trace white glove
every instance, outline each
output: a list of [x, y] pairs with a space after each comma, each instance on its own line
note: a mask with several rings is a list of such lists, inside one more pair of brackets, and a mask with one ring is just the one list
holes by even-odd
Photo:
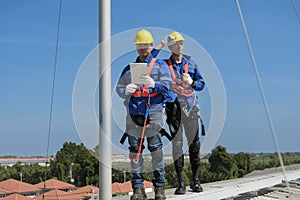
[[126, 86], [125, 95], [129, 95], [136, 91], [137, 87], [137, 85], [133, 84], [129, 84]]
[[152, 88], [156, 87], [155, 86], [155, 81], [149, 76], [142, 76], [142, 77], [144, 80], [144, 84], [149, 87]]
[[193, 80], [188, 73], [183, 73], [182, 78], [183, 76], [183, 81], [190, 85], [192, 85], [193, 81]]
[[165, 36], [165, 37], [161, 42], [164, 46], [168, 45], [169, 47], [170, 39], [171, 41], [170, 35], [169, 35]]

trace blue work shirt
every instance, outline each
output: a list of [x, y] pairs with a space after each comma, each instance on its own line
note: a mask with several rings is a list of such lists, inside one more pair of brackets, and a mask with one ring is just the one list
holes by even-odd
[[[163, 106], [165, 102], [173, 102], [177, 96], [171, 91], [171, 80], [172, 82], [170, 71], [167, 65], [164, 60], [157, 59], [153, 65], [153, 68], [149, 76], [155, 81], [155, 88], [149, 88], [149, 94], [155, 91], [160, 93], [155, 96], [150, 98], [150, 105], [149, 114], [153, 114], [163, 110]], [[124, 99], [129, 103], [127, 108], [129, 113], [133, 115], [145, 115], [146, 110], [146, 106], [148, 102], [148, 97], [136, 97], [129, 95], [125, 95], [126, 86], [131, 83], [130, 65], [127, 65], [123, 70], [119, 79], [116, 90], [119, 96]], [[144, 62], [148, 64], [148, 68], [153, 57], [151, 54]], [[136, 63], [140, 62], [137, 56]], [[141, 86], [139, 83], [137, 86]]]
[[[193, 79], [195, 86], [188, 89], [192, 92], [195, 90], [196, 91], [200, 91], [204, 88], [205, 84], [205, 83], [195, 62], [191, 59], [186, 58], [183, 54], [182, 58], [182, 62], [181, 63], [177, 63], [174, 59], [173, 60], [171, 55], [170, 58], [164, 61], [168, 62], [169, 59], [171, 59], [176, 78], [182, 80], [182, 74], [186, 72], [185, 71], [184, 66], [187, 61], [188, 63], [188, 72], [191, 78]], [[195, 106], [199, 107], [199, 99], [197, 95], [195, 94], [190, 97], [187, 97], [177, 94], [177, 97], [180, 103], [187, 103], [190, 109], [191, 108]]]
[[151, 55], [156, 58], [160, 51], [161, 50], [159, 50], [155, 48], [153, 48], [151, 52]]

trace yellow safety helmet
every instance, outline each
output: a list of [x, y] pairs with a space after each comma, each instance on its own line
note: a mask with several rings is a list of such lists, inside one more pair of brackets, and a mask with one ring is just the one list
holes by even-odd
[[176, 42], [185, 40], [185, 38], [178, 32], [175, 31], [173, 32], [169, 35], [168, 34], [167, 40], [167, 44], [168, 46], [171, 45], [175, 44]]
[[153, 38], [150, 32], [144, 29], [140, 31], [136, 34], [136, 36], [134, 42], [134, 44], [151, 44], [149, 43], [153, 44], [154, 42]]

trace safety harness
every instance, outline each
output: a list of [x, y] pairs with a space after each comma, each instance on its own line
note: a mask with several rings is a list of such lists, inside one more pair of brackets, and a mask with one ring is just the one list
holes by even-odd
[[[172, 90], [176, 93], [182, 96], [189, 97], [191, 97], [193, 94], [193, 92], [187, 89], [190, 87], [181, 80], [182, 79], [177, 79], [174, 70], [171, 59], [168, 60], [168, 64], [172, 77]], [[184, 65], [184, 73], [188, 73], [188, 63], [187, 61]]]
[[[169, 58], [167, 62], [168, 62], [169, 68], [171, 72], [172, 78], [172, 89], [175, 93], [188, 98], [194, 95], [193, 104], [188, 110], [187, 107], [183, 107], [181, 108], [184, 113], [188, 116], [192, 110], [194, 105], [196, 104], [196, 95], [194, 91], [192, 91], [188, 90], [189, 86], [182, 81], [181, 79], [177, 79], [173, 67], [171, 58]], [[171, 120], [168, 122], [169, 126], [171, 125], [176, 128], [174, 130], [170, 130], [172, 134], [172, 136], [176, 135], [179, 128], [179, 126], [177, 129], [176, 123], [172, 122], [172, 120]], [[205, 133], [205, 130], [204, 123], [200, 115], [196, 115], [198, 116], [196, 117], [200, 119], [201, 127], [201, 133], [204, 137]], [[188, 73], [188, 60], [184, 65], [184, 73]], [[175, 114], [178, 115], [173, 118], [176, 118], [181, 117], [179, 113], [180, 113], [180, 108], [178, 112], [178, 113]], [[169, 112], [171, 112], [173, 111], [172, 107]], [[177, 104], [179, 104], [178, 101]], [[169, 104], [170, 108], [172, 105], [170, 106]], [[172, 114], [173, 113], [169, 114], [172, 115]]]
[[[194, 96], [193, 103], [194, 106], [196, 103], [196, 95], [194, 91], [189, 90], [190, 86], [184, 83], [185, 82], [180, 79], [177, 79], [172, 62], [171, 58], [169, 58], [167, 62], [171, 73], [172, 79], [172, 88], [173, 92], [174, 92], [179, 95], [189, 98], [189, 97]], [[184, 73], [188, 74], [188, 60], [184, 65]], [[187, 116], [191, 110], [193, 106], [191, 106], [189, 110], [186, 111]], [[183, 110], [185, 109], [184, 107]]]
[[[151, 105], [150, 101], [151, 97], [153, 97], [161, 93], [154, 91], [151, 93], [149, 93], [149, 89], [148, 86], [144, 85], [141, 85], [133, 94], [132, 92], [132, 96], [137, 97], [147, 97], [148, 99], [148, 101], [146, 105], [146, 110], [144, 115], [144, 119], [142, 133], [141, 135], [138, 150], [135, 159], [131, 158], [129, 159], [134, 162], [138, 162], [139, 157], [141, 153], [143, 147], [143, 143], [145, 135], [146, 128], [148, 123], [149, 123], [149, 112]], [[156, 60], [156, 58], [152, 58], [148, 67], [148, 75], [150, 76], [152, 70], [155, 62]], [[162, 128], [160, 131], [161, 134], [165, 136], [170, 140], [172, 139], [170, 135]], [[128, 135], [125, 131], [120, 141], [121, 144], [123, 144]]]
[[[160, 93], [156, 91], [155, 91], [151, 93], [149, 93], [149, 88], [145, 85], [143, 85], [138, 88], [137, 88], [135, 92], [133, 93], [132, 94], [133, 97], [150, 97], [150, 98], [158, 95]], [[150, 76], [152, 70], [155, 62], [156, 60], [156, 58], [152, 58], [148, 67], [148, 75]]]

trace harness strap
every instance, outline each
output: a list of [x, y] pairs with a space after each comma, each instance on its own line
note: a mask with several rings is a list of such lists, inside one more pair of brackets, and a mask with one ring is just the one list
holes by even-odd
[[[173, 67], [171, 59], [168, 59], [168, 63], [171, 73], [173, 81], [174, 79], [177, 80], [178, 80], [176, 77]], [[184, 65], [184, 69], [185, 73], [188, 73], [188, 60]]]
[[[140, 154], [141, 154], [143, 141], [144, 141], [145, 133], [147, 122], [147, 121], [149, 114], [149, 110], [151, 105], [150, 102], [150, 98], [153, 96], [155, 96], [160, 93], [158, 92], [153, 92], [151, 97], [148, 87], [144, 85], [144, 87], [143, 89], [145, 90], [144, 95], [148, 95], [148, 101], [146, 105], [146, 110], [144, 118], [145, 118], [144, 121], [142, 133], [140, 139], [140, 141], [137, 154], [136, 155], [135, 162], [138, 162]], [[149, 77], [153, 68], [153, 66], [156, 60], [156, 58], [152, 58], [152, 59], [148, 67], [148, 73]], [[143, 93], [144, 92], [140, 93], [143, 94]]]
[[150, 94], [148, 98], [148, 103], [146, 105], [146, 110], [144, 118], [145, 118], [144, 121], [142, 133], [140, 139], [140, 141], [137, 154], [136, 155], [135, 162], [138, 162], [138, 160], [142, 150], [142, 145], [144, 140], [146, 127], [147, 123], [147, 118], [148, 120], [150, 105], [151, 107], [150, 100]]
[[[168, 64], [172, 77], [173, 82], [172, 85], [172, 90], [176, 93], [182, 96], [189, 97], [190, 97], [195, 94], [192, 91], [188, 90], [189, 86], [182, 81], [181, 79], [177, 79], [176, 76], [172, 63], [171, 59], [168, 59]], [[184, 73], [188, 73], [188, 60], [184, 65]]]
[[156, 91], [155, 91], [151, 93], [149, 93], [149, 88], [146, 86], [144, 85], [142, 86], [137, 89], [136, 90], [133, 94], [132, 92], [132, 96], [137, 97], [148, 97], [150, 94], [150, 97], [153, 97], [158, 95], [160, 93]]
[[[155, 91], [150, 94], [149, 94], [149, 90], [147, 86], [145, 85], [142, 86], [136, 89], [137, 90], [133, 93], [132, 94], [133, 97], [148, 97], [150, 95], [150, 97], [153, 97], [159, 94], [159, 92]], [[152, 70], [155, 62], [156, 60], [156, 58], [152, 58], [149, 64], [148, 69], [148, 75], [150, 76]]]
[[148, 75], [150, 76], [152, 70], [155, 62], [156, 60], [156, 58], [152, 58], [152, 60], [151, 60], [149, 65], [148, 68]]

